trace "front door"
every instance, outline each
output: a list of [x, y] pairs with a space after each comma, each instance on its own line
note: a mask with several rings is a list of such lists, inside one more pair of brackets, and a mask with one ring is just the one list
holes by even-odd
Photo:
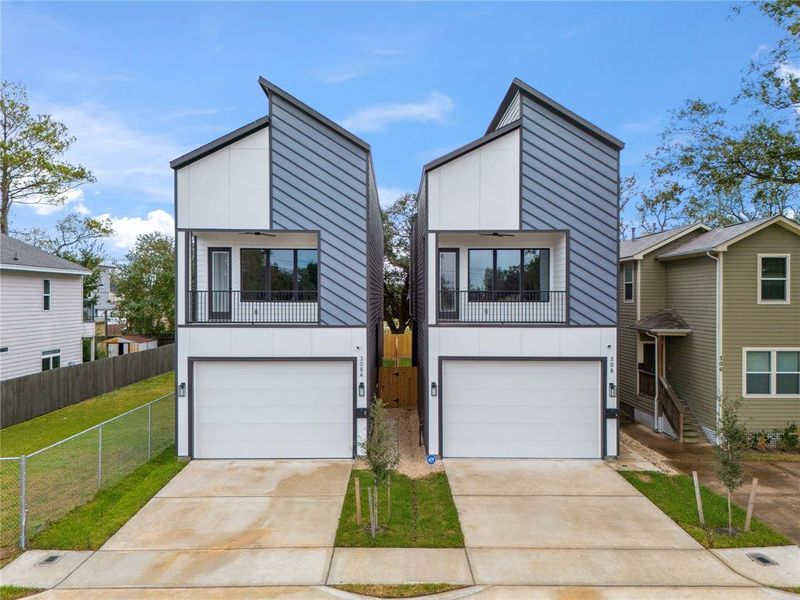
[[439, 249], [439, 262], [438, 266], [439, 274], [438, 300], [439, 312], [439, 320], [446, 321], [453, 321], [458, 319], [458, 251], [455, 249]]
[[210, 284], [209, 311], [211, 319], [230, 320], [231, 316], [231, 248], [209, 248], [209, 280]]

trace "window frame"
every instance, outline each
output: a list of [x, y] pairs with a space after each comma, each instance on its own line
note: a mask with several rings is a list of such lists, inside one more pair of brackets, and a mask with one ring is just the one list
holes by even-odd
[[[320, 285], [320, 252], [318, 247], [304, 248], [275, 248], [253, 247], [241, 247], [239, 251], [239, 278], [240, 288], [244, 279], [242, 253], [246, 251], [257, 251], [266, 253], [265, 274], [266, 290], [246, 290], [240, 289], [242, 303], [295, 302], [318, 302]], [[292, 251], [292, 290], [272, 290], [272, 284], [271, 251]], [[298, 253], [306, 251], [314, 252], [316, 256], [317, 273], [315, 285], [316, 290], [298, 290]], [[258, 293], [263, 291], [264, 299], [252, 299], [244, 297], [245, 293]], [[273, 292], [291, 292], [291, 298], [272, 298]], [[316, 297], [312, 300], [305, 300], [300, 298], [301, 293], [313, 293]]]
[[43, 279], [42, 300], [42, 310], [47, 312], [51, 311], [52, 307], [52, 279]]
[[[627, 304], [631, 304], [635, 302], [635, 280], [636, 264], [632, 261], [623, 262], [622, 268], [623, 272], [622, 279], [623, 302]], [[629, 299], [627, 296], [627, 286], [630, 285], [631, 294]], [[627, 279], [627, 270], [630, 266], [630, 273], [631, 277], [629, 282]]]
[[[59, 348], [57, 349], [47, 350], [41, 351], [41, 361], [47, 360], [50, 366], [46, 369], [42, 368], [41, 371], [42, 372], [53, 370], [61, 367], [61, 349]], [[59, 364], [54, 367], [52, 363], [54, 358], [57, 358]]]
[[[549, 302], [549, 292], [552, 292], [552, 279], [553, 275], [552, 266], [552, 248], [544, 246], [538, 247], [473, 247], [467, 248], [467, 279], [466, 286], [470, 302]], [[547, 251], [547, 288], [536, 290], [523, 290], [523, 279], [525, 259], [525, 254], [529, 251]], [[519, 286], [517, 290], [499, 290], [495, 289], [497, 285], [497, 251], [517, 251], [519, 255]], [[492, 253], [492, 290], [472, 290], [470, 283], [472, 259], [471, 251], [488, 251]], [[499, 300], [495, 299], [487, 300], [480, 299], [480, 294], [495, 294], [499, 292], [510, 294], [517, 293], [541, 294], [536, 298], [527, 299], [521, 298], [512, 298]]]
[[[800, 347], [742, 347], [742, 398], [791, 399], [800, 398], [800, 393], [796, 394], [792, 393], [784, 394], [777, 393], [777, 377], [778, 373], [777, 357], [777, 353], [782, 352], [796, 352], [800, 353]], [[747, 393], [747, 352], [770, 352], [770, 393], [766, 394], [760, 393]], [[752, 372], [755, 373], [764, 373], [762, 372]]]
[[[757, 304], [770, 304], [785, 305], [790, 304], [790, 291], [791, 255], [784, 253], [759, 253], [757, 257]], [[765, 258], [781, 258], [785, 259], [785, 278], [762, 278], [762, 260]], [[784, 299], [762, 299], [762, 280], [771, 281], [778, 281], [783, 280], [785, 287]]]

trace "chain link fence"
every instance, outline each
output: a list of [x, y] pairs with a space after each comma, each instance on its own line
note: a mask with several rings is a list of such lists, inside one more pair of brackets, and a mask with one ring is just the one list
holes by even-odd
[[97, 492], [114, 484], [174, 443], [175, 419], [175, 401], [174, 393], [162, 397], [28, 455], [0, 459], [0, 545], [7, 547], [16, 544], [25, 549], [28, 538], [71, 510], [91, 500]]

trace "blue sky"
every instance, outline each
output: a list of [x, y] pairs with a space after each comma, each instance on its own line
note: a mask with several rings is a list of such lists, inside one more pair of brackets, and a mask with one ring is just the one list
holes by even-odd
[[416, 191], [422, 164], [482, 134], [513, 77], [519, 77], [626, 142], [622, 157], [622, 173], [646, 175], [645, 154], [653, 148], [670, 111], [690, 96], [727, 102], [737, 91], [742, 68], [754, 54], [776, 42], [781, 32], [751, 7], [735, 18], [728, 3], [322, 3], [4, 3], [2, 19], [2, 77], [26, 84], [33, 111], [53, 113], [78, 139], [68, 157], [94, 170], [98, 183], [83, 187], [60, 212], [18, 206], [12, 216], [12, 229], [51, 225], [66, 210], [113, 217], [118, 234], [107, 246], [111, 257], [120, 257], [139, 232], [172, 229], [172, 176], [168, 160], [267, 113], [267, 101], [256, 80], [261, 74], [328, 116], [354, 130], [372, 144], [378, 182], [385, 203], [402, 191]]

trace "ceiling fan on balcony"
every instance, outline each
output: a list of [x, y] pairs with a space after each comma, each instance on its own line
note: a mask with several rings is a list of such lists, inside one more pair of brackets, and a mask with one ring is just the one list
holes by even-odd
[[276, 237], [276, 234], [259, 231], [246, 231], [242, 232], [239, 232], [239, 235], [248, 235], [259, 236]]
[[513, 237], [516, 235], [512, 233], [491, 232], [489, 233], [482, 233], [478, 234], [481, 236], [490, 237]]

